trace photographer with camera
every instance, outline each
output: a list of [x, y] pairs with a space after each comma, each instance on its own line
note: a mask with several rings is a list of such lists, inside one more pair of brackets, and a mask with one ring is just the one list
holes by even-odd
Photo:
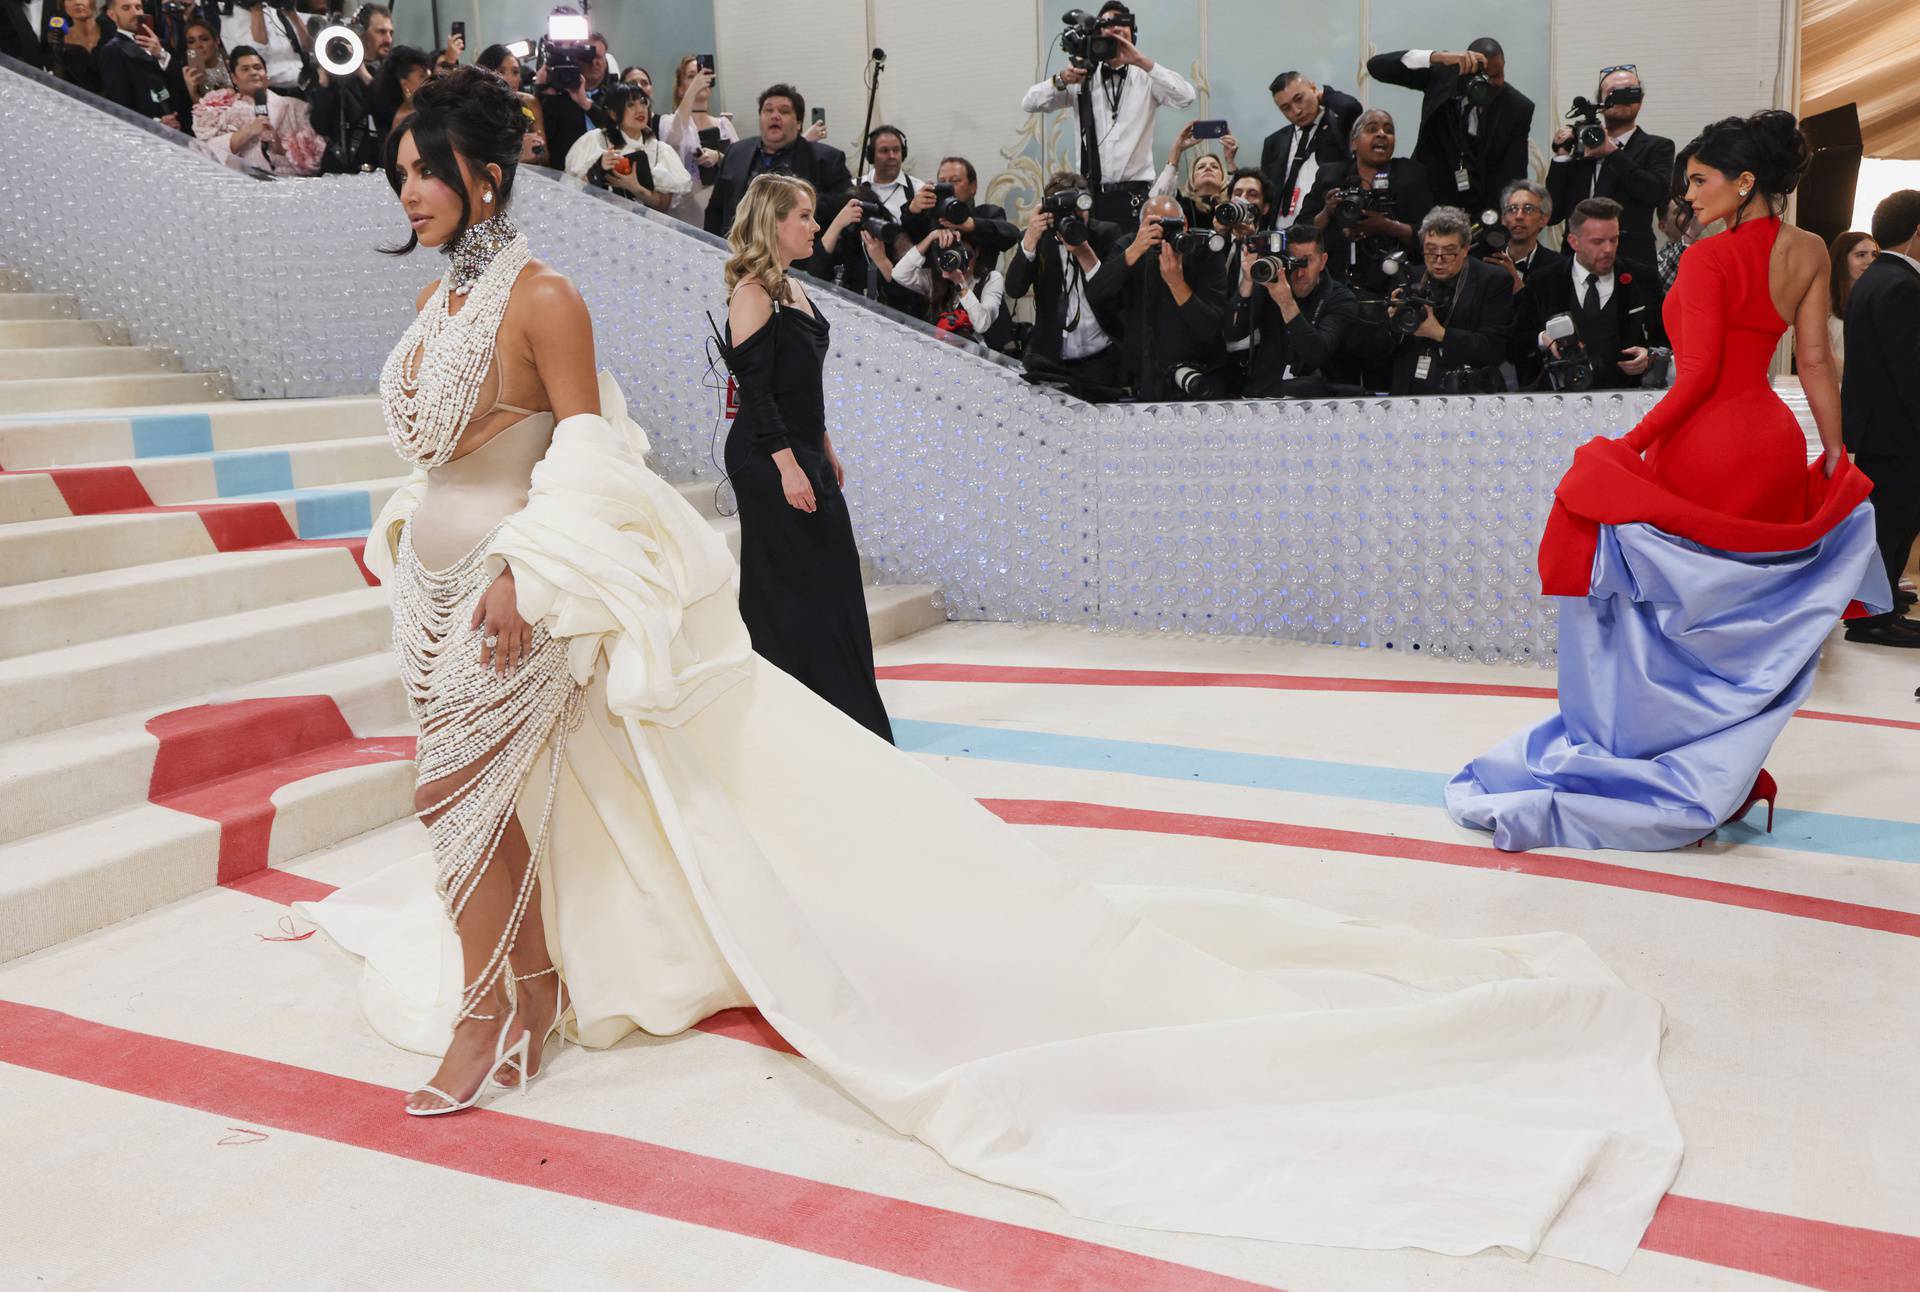
[[1096, 217], [1129, 227], [1136, 222], [1157, 173], [1152, 157], [1154, 115], [1158, 107], [1185, 108], [1197, 100], [1195, 88], [1176, 72], [1148, 58], [1138, 50], [1138, 22], [1121, 0], [1107, 0], [1093, 17], [1078, 9], [1068, 12], [1060, 42], [1069, 59], [1069, 67], [1028, 90], [1022, 101], [1022, 110], [1031, 114], [1073, 108], [1077, 115], [1081, 145], [1081, 170], [1092, 186]]
[[1121, 397], [1129, 381], [1123, 352], [1113, 339], [1120, 329], [1111, 315], [1104, 318], [1087, 298], [1087, 284], [1106, 258], [1116, 255], [1128, 239], [1124, 227], [1093, 219], [1093, 199], [1082, 176], [1064, 170], [1050, 177], [1006, 272], [1005, 291], [1010, 300], [1034, 293], [1034, 317], [1023, 356], [1030, 379], [1064, 383], [1073, 394], [1096, 401]]
[[1527, 175], [1527, 143], [1535, 104], [1506, 82], [1504, 52], [1498, 40], [1483, 36], [1458, 53], [1424, 50], [1393, 51], [1369, 58], [1366, 70], [1377, 81], [1419, 91], [1423, 96], [1421, 122], [1412, 156], [1425, 167], [1434, 199], [1477, 213], [1492, 206], [1507, 183]]
[[1533, 275], [1517, 299], [1510, 353], [1523, 389], [1535, 389], [1545, 377], [1553, 390], [1626, 389], [1639, 387], [1652, 369], [1657, 382], [1664, 374], [1665, 365], [1654, 360], [1668, 345], [1661, 318], [1664, 296], [1655, 267], [1627, 259], [1620, 251], [1621, 204], [1609, 198], [1588, 198], [1577, 203], [1569, 216], [1567, 242], [1571, 260]]
[[1177, 202], [1169, 196], [1151, 197], [1142, 210], [1136, 234], [1122, 255], [1105, 259], [1086, 287], [1089, 304], [1117, 320], [1138, 399], [1155, 401], [1225, 397], [1228, 383], [1224, 332], [1228, 289], [1225, 259], [1218, 251], [1225, 240], [1217, 233], [1189, 228]]
[[1005, 209], [995, 204], [977, 202], [978, 182], [976, 167], [967, 158], [952, 156], [941, 159], [935, 174], [935, 184], [917, 189], [899, 220], [908, 236], [919, 242], [935, 228], [956, 230], [978, 247], [991, 263], [997, 263], [1000, 257], [1020, 241], [1020, 230], [1008, 218]]
[[607, 87], [608, 40], [601, 32], [590, 32], [584, 48], [570, 44], [564, 64], [555, 57], [556, 44], [549, 38], [546, 58], [535, 77], [535, 92], [546, 131], [549, 166], [560, 166], [579, 138], [590, 130], [610, 124], [600, 108], [600, 97]]
[[1247, 354], [1247, 372], [1242, 393], [1248, 398], [1317, 397], [1332, 393], [1328, 369], [1358, 323], [1359, 306], [1351, 290], [1326, 276], [1327, 257], [1319, 230], [1308, 222], [1300, 222], [1293, 228], [1255, 236], [1241, 246], [1238, 283], [1225, 333], [1229, 350]]
[[137, 114], [174, 129], [184, 129], [168, 73], [174, 57], [162, 45], [140, 0], [108, 0], [104, 13], [112, 27], [95, 52], [104, 97]]
[[[818, 215], [838, 215], [839, 203], [848, 199], [854, 187], [844, 153], [836, 147], [802, 137], [806, 110], [805, 98], [790, 84], [778, 83], [763, 90], [758, 99], [758, 134], [729, 146], [719, 168], [704, 220], [706, 231], [724, 237], [731, 228], [738, 204], [754, 177], [769, 172], [789, 174], [813, 184], [821, 210]], [[829, 270], [817, 248], [814, 257], [798, 267], [823, 278]]]
[[1260, 165], [1274, 192], [1275, 228], [1286, 228], [1294, 222], [1308, 193], [1312, 191], [1321, 165], [1343, 161], [1349, 156], [1349, 136], [1364, 106], [1357, 99], [1330, 87], [1323, 88], [1300, 71], [1284, 71], [1270, 84], [1270, 94], [1289, 124], [1266, 137]]
[[1612, 198], [1622, 206], [1620, 255], [1650, 269], [1656, 265], [1654, 226], [1656, 212], [1668, 195], [1674, 172], [1675, 142], [1640, 130], [1636, 124], [1644, 100], [1643, 85], [1633, 64], [1604, 68], [1594, 102], [1577, 97], [1564, 125], [1555, 133], [1547, 181], [1555, 209], [1567, 213], [1581, 200], [1590, 197]]
[[1203, 123], [1187, 122], [1176, 136], [1168, 162], [1157, 177], [1149, 192], [1149, 196], [1168, 195], [1177, 197], [1190, 223], [1198, 228], [1212, 225], [1214, 208], [1225, 200], [1229, 174], [1236, 169], [1238, 142], [1231, 134], [1219, 136], [1223, 154], [1197, 153], [1189, 165], [1184, 189], [1180, 185], [1179, 168], [1184, 158], [1200, 142], [1194, 129]]
[[592, 129], [578, 139], [564, 161], [567, 173], [603, 189], [626, 196], [658, 211], [666, 211], [675, 197], [691, 190], [692, 180], [681, 164], [677, 152], [653, 135], [650, 102], [639, 86], [622, 83], [605, 88], [600, 107], [611, 123], [604, 129]]
[[1418, 281], [1391, 294], [1386, 329], [1395, 342], [1390, 391], [1393, 395], [1441, 393], [1456, 394], [1506, 389], [1498, 366], [1506, 355], [1515, 299], [1506, 273], [1466, 255], [1472, 224], [1464, 209], [1437, 205], [1421, 221], [1419, 236], [1425, 269]]
[[265, 0], [234, 0], [220, 21], [222, 42], [230, 52], [244, 46], [256, 50], [265, 62], [268, 87], [277, 95], [304, 99], [311, 51], [311, 38], [304, 24], [299, 22], [292, 6], [272, 5]]
[[909, 203], [925, 184], [907, 173], [904, 167], [908, 149], [906, 137], [898, 127], [882, 124], [874, 127], [868, 134], [865, 155], [869, 169], [858, 179], [863, 197], [882, 206], [890, 220], [896, 223], [901, 221]]
[[1351, 159], [1321, 165], [1314, 187], [1301, 204], [1295, 223], [1310, 222], [1320, 231], [1329, 262], [1328, 272], [1363, 298], [1381, 299], [1400, 282], [1402, 262], [1417, 246], [1416, 229], [1433, 204], [1424, 169], [1415, 161], [1394, 156], [1396, 136], [1392, 117], [1382, 109], [1363, 111], [1351, 130]]
[[1508, 273], [1514, 293], [1522, 291], [1530, 276], [1564, 262], [1564, 256], [1540, 245], [1539, 236], [1552, 221], [1553, 202], [1546, 189], [1532, 180], [1518, 180], [1508, 184], [1500, 199], [1498, 233], [1485, 228], [1475, 241], [1471, 254]]
[[996, 350], [1003, 347], [1011, 330], [1011, 321], [1004, 309], [1005, 282], [991, 259], [956, 229], [943, 227], [930, 231], [919, 243], [905, 251], [889, 272], [892, 281], [922, 297], [920, 315], [939, 330], [981, 342]]

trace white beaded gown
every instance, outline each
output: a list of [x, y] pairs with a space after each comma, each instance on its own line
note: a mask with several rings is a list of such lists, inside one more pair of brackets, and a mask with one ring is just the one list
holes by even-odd
[[[1576, 937], [1554, 933], [1455, 941], [1232, 891], [1089, 886], [958, 790], [751, 653], [736, 605], [735, 570], [720, 536], [642, 462], [646, 441], [603, 376], [603, 414], [561, 421], [518, 509], [499, 519], [479, 548], [481, 570], [513, 566], [520, 612], [564, 660], [565, 703], [526, 762], [516, 808], [530, 840], [544, 835], [538, 896], [550, 950], [569, 987], [580, 1042], [606, 1048], [636, 1029], [669, 1036], [726, 1007], [756, 1005], [782, 1036], [873, 1115], [974, 1175], [1050, 1197], [1075, 1215], [1129, 1225], [1293, 1242], [1466, 1254], [1493, 1247], [1622, 1269], [1679, 1167], [1683, 1141], [1660, 1079], [1661, 1007], [1625, 985]], [[427, 853], [301, 909], [364, 963], [362, 1005], [376, 1032], [423, 1055], [442, 1052], [467, 985], [439, 879], [449, 862]], [[385, 507], [366, 550], [369, 567], [408, 596], [408, 520], [430, 489], [424, 472]]]

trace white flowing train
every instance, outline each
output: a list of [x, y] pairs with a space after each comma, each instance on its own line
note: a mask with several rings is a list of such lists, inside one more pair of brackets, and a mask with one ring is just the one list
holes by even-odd
[[[567, 418], [535, 473], [528, 507], [505, 523], [488, 557], [513, 563], [522, 615], [566, 639], [587, 715], [564, 749], [540, 900], [551, 951], [567, 979], [582, 1043], [608, 1047], [635, 1028], [670, 1035], [725, 1007], [751, 1005], [852, 1098], [968, 1173], [1049, 1196], [1076, 1215], [1129, 1225], [1307, 1243], [1467, 1254], [1493, 1246], [1622, 1269], [1679, 1167], [1682, 1140], [1658, 1073], [1661, 1008], [1625, 985], [1574, 936], [1549, 934], [1456, 941], [1355, 921], [1301, 904], [1217, 891], [1097, 887], [1075, 880], [986, 810], [749, 652], [723, 542], [674, 490], [641, 465], [644, 441], [605, 380], [607, 416]], [[365, 964], [363, 1002], [373, 1027], [396, 1044], [431, 1055], [445, 1048], [463, 985], [457, 945], [426, 854], [302, 909]], [[384, 578], [419, 487], [398, 494], [377, 523], [366, 559]], [[523, 820], [545, 803], [549, 760], [539, 759], [519, 801]]]

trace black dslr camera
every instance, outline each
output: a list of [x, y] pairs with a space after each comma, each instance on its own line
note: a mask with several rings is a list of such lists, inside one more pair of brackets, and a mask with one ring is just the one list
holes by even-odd
[[1403, 294], [1390, 302], [1387, 311], [1387, 322], [1392, 329], [1403, 335], [1411, 335], [1417, 331], [1424, 320], [1424, 308], [1431, 307], [1437, 314], [1451, 305], [1453, 294], [1452, 283], [1428, 278], [1407, 288]]
[[1512, 238], [1501, 222], [1499, 213], [1491, 208], [1481, 213], [1473, 232], [1472, 242], [1474, 253], [1482, 256], [1506, 253]]
[[1253, 238], [1249, 244], [1263, 251], [1252, 263], [1248, 272], [1253, 282], [1264, 285], [1275, 281], [1284, 275], [1305, 267], [1308, 262], [1306, 257], [1293, 255], [1288, 244], [1288, 237], [1286, 231], [1273, 231]]
[[956, 271], [966, 271], [971, 267], [975, 250], [963, 240], [958, 240], [950, 245], [934, 247], [931, 257], [931, 262], [935, 271], [943, 274]]
[[856, 196], [855, 200], [862, 213], [861, 229], [888, 245], [900, 231], [900, 226], [894, 221], [891, 211], [880, 201]]
[[1174, 247], [1177, 253], [1184, 255], [1224, 251], [1228, 242], [1225, 236], [1217, 232], [1188, 229], [1185, 219], [1180, 217], [1160, 217], [1155, 221], [1163, 229], [1166, 242]]
[[1606, 95], [1602, 103], [1597, 105], [1584, 97], [1576, 96], [1569, 111], [1565, 115], [1565, 119], [1574, 123], [1574, 145], [1583, 151], [1603, 147], [1610, 134], [1600, 114], [1605, 108], [1630, 105], [1644, 101], [1644, 89], [1639, 86], [1617, 86]]
[[1060, 38], [1061, 47], [1072, 65], [1085, 69], [1108, 61], [1117, 56], [1119, 49], [1116, 38], [1102, 32], [1100, 18], [1081, 9], [1072, 9], [1061, 18], [1065, 28]]
[[[1577, 327], [1570, 314], [1560, 313], [1546, 320], [1544, 331], [1548, 342], [1540, 347], [1548, 356], [1544, 365], [1544, 373], [1553, 391], [1576, 392], [1591, 390], [1597, 381], [1595, 364], [1577, 334]], [[1554, 345], [1559, 353], [1554, 354]]]
[[962, 224], [972, 216], [972, 211], [968, 203], [956, 197], [954, 184], [937, 183], [932, 186], [935, 196], [934, 213], [937, 219], [953, 224]]
[[1252, 224], [1259, 218], [1259, 211], [1253, 204], [1239, 199], [1229, 199], [1219, 203], [1215, 208], [1213, 217], [1216, 225], [1225, 229], [1233, 229], [1245, 224]]
[[1370, 212], [1391, 216], [1394, 210], [1393, 197], [1390, 189], [1383, 186], [1371, 186], [1357, 178], [1350, 183], [1329, 193], [1327, 201], [1328, 205], [1338, 202], [1333, 218], [1336, 225], [1343, 233], [1353, 231]]
[[1053, 217], [1052, 233], [1056, 240], [1070, 247], [1077, 247], [1085, 244], [1090, 238], [1089, 218], [1093, 203], [1091, 194], [1084, 190], [1063, 190], [1043, 199], [1042, 210]]
[[1490, 105], [1498, 95], [1498, 88], [1484, 72], [1469, 75], [1461, 79], [1458, 94], [1470, 106], [1476, 108], [1484, 108]]

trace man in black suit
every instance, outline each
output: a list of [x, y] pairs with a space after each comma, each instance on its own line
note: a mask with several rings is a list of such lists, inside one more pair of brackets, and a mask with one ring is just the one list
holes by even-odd
[[[792, 85], [777, 83], [759, 95], [759, 132], [756, 138], [743, 139], [730, 146], [721, 162], [705, 217], [706, 231], [724, 237], [730, 231], [738, 204], [752, 180], [761, 174], [779, 172], [811, 182], [819, 198], [816, 220], [823, 230], [852, 194], [853, 182], [842, 150], [802, 137], [805, 99]], [[824, 278], [830, 272], [830, 256], [820, 251], [817, 242], [814, 255], [797, 267]]]
[[1272, 97], [1289, 124], [1269, 135], [1264, 142], [1260, 166], [1275, 194], [1274, 207], [1277, 227], [1290, 226], [1314, 184], [1320, 165], [1348, 157], [1350, 133], [1363, 108], [1358, 99], [1330, 87], [1323, 88], [1299, 70], [1282, 71], [1269, 86]]
[[[1242, 246], [1236, 291], [1226, 330], [1228, 347], [1248, 351], [1246, 379], [1242, 393], [1249, 398], [1314, 397], [1331, 394], [1328, 370], [1358, 322], [1358, 304], [1351, 290], [1325, 275], [1327, 260], [1318, 229], [1305, 220], [1294, 227], [1268, 236], [1279, 241], [1280, 251], [1258, 239]], [[1270, 256], [1285, 270], [1262, 283], [1254, 281], [1255, 263]]]
[[[1655, 268], [1619, 254], [1621, 205], [1610, 198], [1588, 198], [1578, 203], [1568, 218], [1568, 246], [1573, 258], [1531, 277], [1517, 299], [1510, 351], [1522, 389], [1534, 389], [1543, 378], [1546, 361], [1539, 341], [1547, 320], [1564, 313], [1574, 322], [1576, 338], [1594, 367], [1594, 389], [1629, 389], [1639, 387], [1650, 366], [1650, 348], [1667, 344], [1660, 315], [1664, 297]], [[1558, 356], [1564, 347], [1557, 343], [1550, 353]]]
[[1920, 624], [1901, 613], [1912, 601], [1898, 593], [1898, 583], [1920, 529], [1920, 189], [1894, 192], [1875, 208], [1871, 233], [1882, 250], [1852, 287], [1844, 319], [1845, 372], [1842, 395], [1844, 440], [1858, 467], [1871, 479], [1877, 541], [1890, 584], [1897, 590], [1894, 612], [1849, 623], [1846, 640], [1920, 649]]
[[[1440, 304], [1420, 306], [1418, 327], [1411, 333], [1388, 328], [1399, 339], [1392, 360], [1391, 394], [1469, 393], [1505, 387], [1498, 366], [1507, 351], [1514, 297], [1506, 273], [1466, 255], [1473, 222], [1463, 209], [1437, 205], [1423, 220], [1418, 233], [1426, 270], [1417, 286]], [[1403, 288], [1392, 297], [1397, 302], [1408, 293]]]
[[1675, 156], [1674, 141], [1637, 129], [1642, 89], [1637, 71], [1630, 66], [1607, 70], [1599, 85], [1595, 102], [1604, 105], [1601, 116], [1608, 137], [1598, 148], [1579, 149], [1572, 125], [1562, 126], [1553, 139], [1554, 156], [1547, 177], [1554, 208], [1565, 216], [1584, 197], [1611, 197], [1623, 206], [1620, 252], [1622, 258], [1656, 268], [1655, 213], [1669, 195]]
[[[1207, 249], [1180, 250], [1162, 220], [1184, 226], [1184, 214], [1172, 196], [1155, 196], [1143, 208], [1137, 233], [1123, 254], [1106, 259], [1086, 287], [1089, 305], [1118, 319], [1137, 398], [1154, 401], [1224, 397], [1226, 358], [1224, 338], [1227, 289], [1224, 260]], [[1184, 390], [1180, 381], [1190, 373], [1201, 375]]]
[[1505, 81], [1504, 51], [1497, 40], [1484, 36], [1472, 42], [1464, 53], [1408, 49], [1376, 55], [1368, 61], [1368, 74], [1378, 81], [1420, 91], [1423, 96], [1421, 122], [1412, 156], [1425, 167], [1434, 199], [1478, 214], [1493, 205], [1507, 183], [1527, 175], [1527, 140], [1535, 104]]
[[[1005, 294], [1008, 301], [1034, 292], [1034, 317], [1024, 356], [1030, 379], [1063, 382], [1078, 396], [1097, 400], [1121, 397], [1130, 381], [1124, 353], [1116, 340], [1121, 330], [1115, 314], [1090, 302], [1086, 286], [1105, 261], [1120, 254], [1128, 238], [1125, 227], [1092, 219], [1090, 210], [1062, 228], [1041, 202], [1036, 206], [1005, 274]], [[1043, 192], [1047, 199], [1062, 193], [1085, 193], [1091, 198], [1090, 186], [1080, 174], [1066, 170], [1052, 175]]]
[[36, 33], [33, 18], [28, 12], [29, 0], [0, 0], [0, 52], [36, 68], [46, 65], [41, 42]]
[[1544, 187], [1534, 181], [1522, 179], [1508, 183], [1498, 206], [1500, 222], [1508, 237], [1507, 246], [1498, 252], [1489, 250], [1478, 240], [1470, 253], [1509, 274], [1513, 291], [1519, 293], [1533, 275], [1567, 263], [1568, 257], [1543, 246], [1539, 242], [1540, 235], [1550, 222], [1553, 207], [1551, 198]]
[[111, 0], [104, 14], [114, 25], [95, 51], [105, 96], [128, 110], [178, 130], [182, 122], [176, 110], [166, 69], [171, 57], [161, 45], [145, 15], [141, 0]]
[[978, 181], [976, 168], [967, 158], [950, 156], [941, 160], [935, 174], [935, 184], [952, 186], [952, 201], [965, 205], [966, 213], [957, 220], [941, 211], [938, 194], [932, 186], [922, 185], [913, 195], [900, 220], [904, 230], [917, 242], [937, 227], [956, 229], [994, 264], [1007, 251], [1021, 241], [1021, 230], [1008, 219], [1004, 208], [995, 204], [977, 202]]

